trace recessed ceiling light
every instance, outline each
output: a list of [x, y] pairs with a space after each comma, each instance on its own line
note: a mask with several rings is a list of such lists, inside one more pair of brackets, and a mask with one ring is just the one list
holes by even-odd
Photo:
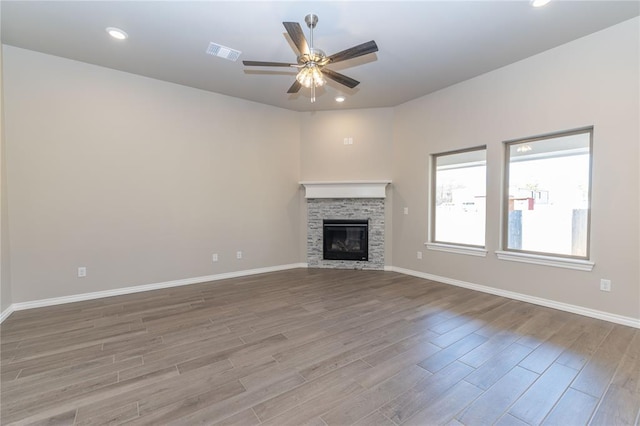
[[534, 7], [542, 7], [546, 5], [551, 1], [549, 0], [532, 0], [530, 4]]
[[128, 34], [124, 31], [118, 28], [112, 27], [107, 27], [106, 30], [109, 35], [114, 38], [119, 40], [123, 40], [128, 38]]
[[343, 96], [337, 96], [336, 98], [335, 96], [335, 101], [339, 103], [341, 103], [345, 101], [345, 97]]

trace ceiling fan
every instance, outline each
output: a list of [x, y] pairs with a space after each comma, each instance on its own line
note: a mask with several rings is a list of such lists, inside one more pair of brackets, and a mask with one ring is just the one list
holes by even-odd
[[297, 93], [302, 86], [312, 89], [311, 102], [315, 102], [315, 88], [325, 84], [324, 76], [350, 88], [358, 86], [359, 81], [325, 67], [330, 64], [339, 62], [376, 52], [378, 48], [376, 42], [372, 40], [328, 56], [320, 49], [313, 47], [313, 31], [318, 21], [317, 15], [310, 14], [305, 17], [305, 21], [310, 30], [310, 43], [307, 42], [301, 27], [297, 22], [283, 22], [284, 27], [300, 54], [297, 58], [297, 63], [250, 61], [243, 61], [244, 66], [289, 67], [300, 68], [293, 85], [288, 89], [287, 93]]

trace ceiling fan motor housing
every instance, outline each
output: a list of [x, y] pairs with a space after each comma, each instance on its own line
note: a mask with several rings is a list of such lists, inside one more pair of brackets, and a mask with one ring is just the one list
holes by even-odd
[[330, 62], [329, 61], [324, 51], [320, 49], [314, 48], [310, 48], [308, 54], [303, 54], [298, 56], [297, 60], [298, 64], [303, 65], [311, 63], [315, 64], [319, 66], [323, 66]]

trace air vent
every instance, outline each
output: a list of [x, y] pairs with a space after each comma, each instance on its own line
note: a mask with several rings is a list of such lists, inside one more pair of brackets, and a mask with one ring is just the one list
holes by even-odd
[[211, 42], [210, 43], [205, 53], [225, 59], [233, 61], [237, 60], [241, 53], [240, 51]]

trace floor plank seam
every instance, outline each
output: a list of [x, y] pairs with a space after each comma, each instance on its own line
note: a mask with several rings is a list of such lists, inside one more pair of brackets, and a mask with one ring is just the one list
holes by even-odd
[[258, 420], [259, 424], [261, 424], [263, 423], [261, 419], [259, 417], [255, 411], [254, 407], [253, 405], [250, 409], [254, 417]]

